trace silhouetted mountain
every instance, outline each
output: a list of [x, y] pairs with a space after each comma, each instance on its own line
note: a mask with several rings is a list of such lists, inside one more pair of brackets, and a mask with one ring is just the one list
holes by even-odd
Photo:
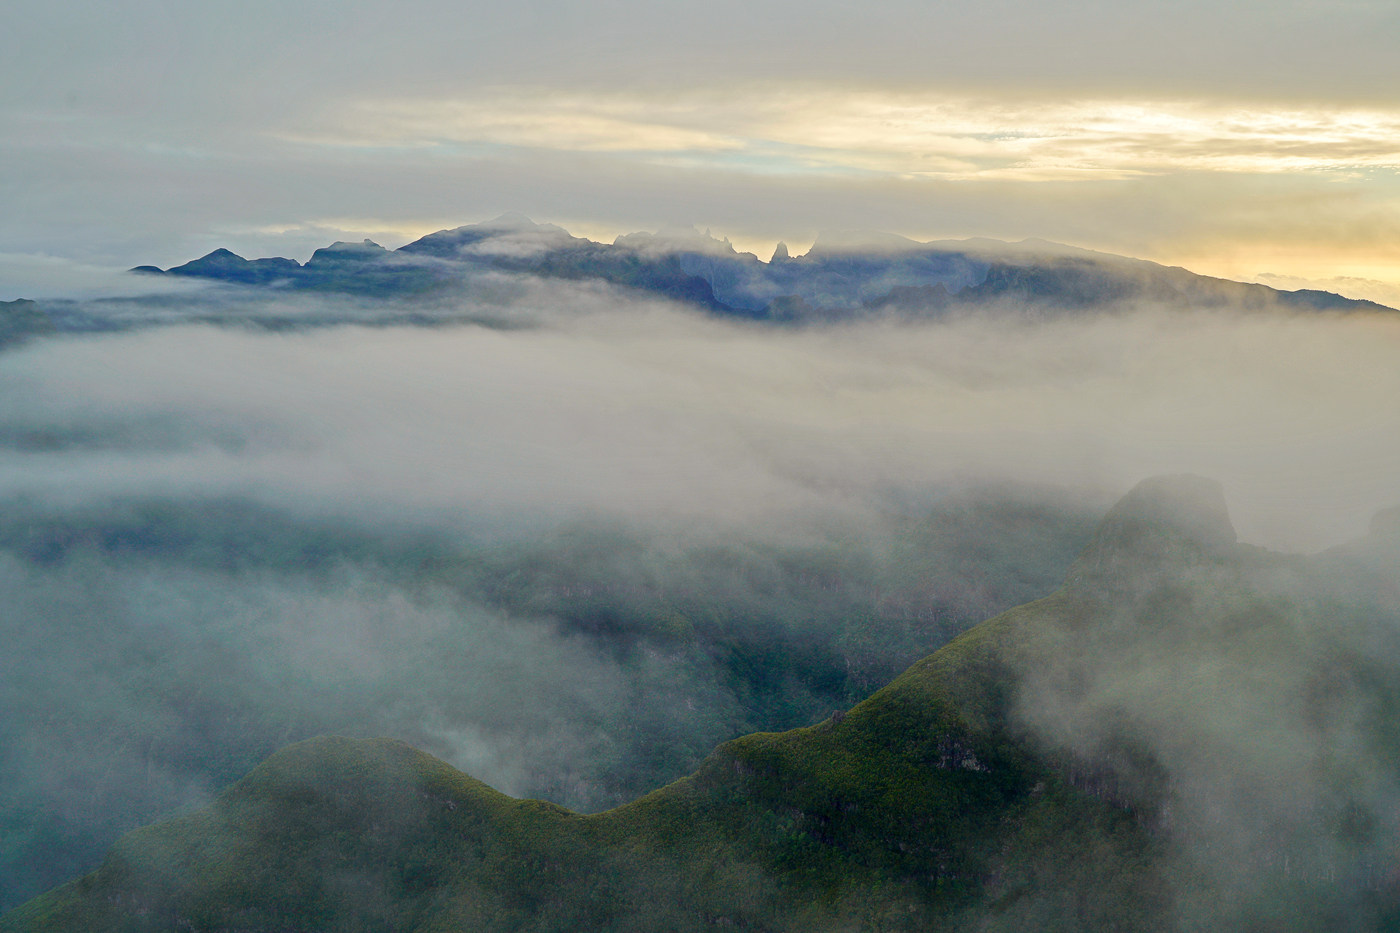
[[401, 743], [322, 737], [284, 749], [229, 789], [208, 809], [126, 835], [96, 872], [19, 908], [0, 921], [5, 932], [124, 930], [702, 930], [718, 926], [765, 930], [1385, 930], [1400, 924], [1400, 856], [1393, 845], [1395, 789], [1400, 782], [1400, 682], [1395, 675], [1400, 545], [1386, 516], [1363, 542], [1307, 559], [1237, 544], [1217, 484], [1193, 476], [1146, 480], [1110, 511], [1062, 590], [978, 625], [849, 711], [807, 729], [752, 735], [721, 745], [693, 775], [613, 810], [587, 817], [538, 801], [512, 799]]
[[[491, 270], [571, 280], [596, 280], [700, 306], [717, 313], [788, 323], [891, 315], [922, 318], [994, 308], [1042, 313], [1061, 313], [1149, 304], [1167, 307], [1318, 310], [1390, 310], [1376, 304], [1318, 291], [1291, 292], [1192, 274], [1188, 270], [1035, 240], [1012, 244], [984, 239], [922, 243], [887, 234], [825, 234], [805, 256], [792, 257], [781, 243], [769, 263], [694, 229], [628, 234], [608, 245], [572, 236], [556, 225], [534, 223], [521, 214], [507, 214], [494, 220], [431, 234], [391, 252], [372, 244], [338, 244], [317, 251], [304, 267], [288, 259], [245, 260], [223, 249], [164, 273], [239, 283], [375, 295], [418, 295], [442, 292]], [[154, 267], [142, 266], [133, 271], [159, 273]]]
[[[172, 275], [210, 278], [245, 284], [268, 285], [292, 280], [301, 269], [301, 265], [293, 260], [282, 258], [266, 258], [249, 261], [221, 247], [201, 258], [170, 269], [166, 274]], [[140, 267], [145, 272], [151, 267]]]

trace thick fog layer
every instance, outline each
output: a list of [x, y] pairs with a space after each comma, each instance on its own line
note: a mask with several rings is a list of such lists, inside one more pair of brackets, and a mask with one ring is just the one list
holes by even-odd
[[[547, 523], [589, 514], [621, 515], [650, 525], [752, 523], [762, 515], [781, 525], [872, 508], [884, 493], [934, 487], [970, 476], [1087, 487], [1111, 499], [1146, 474], [1190, 471], [1222, 481], [1243, 541], [1290, 550], [1315, 550], [1361, 534], [1374, 510], [1400, 499], [1396, 356], [1400, 322], [1387, 316], [1306, 317], [1151, 314], [1033, 323], [970, 319], [939, 326], [875, 326], [785, 331], [736, 325], [653, 305], [605, 311], [613, 296], [591, 290], [530, 296], [566, 307], [520, 310], [513, 327], [335, 329], [275, 334], [195, 327], [40, 342], [4, 356], [0, 374], [7, 446], [0, 491], [66, 501], [152, 493], [247, 494], [300, 509], [438, 523], [511, 534], [525, 515]], [[293, 327], [322, 312], [324, 304], [257, 307], [258, 318]]]
[[783, 330], [726, 322], [600, 290], [515, 286], [487, 301], [434, 312], [433, 325], [299, 327], [311, 321], [423, 321], [423, 308], [263, 302], [236, 327], [224, 309], [126, 303], [123, 320], [164, 324], [109, 334], [42, 338], [0, 354], [0, 619], [7, 647], [0, 689], [6, 904], [87, 870], [119, 831], [200, 801], [285, 743], [325, 731], [402, 737], [506, 791], [599, 810], [687, 772], [715, 743], [744, 732], [806, 724], [854, 702], [970, 624], [1056, 588], [1106, 506], [1145, 474], [1191, 471], [1222, 481], [1242, 540], [1285, 550], [1315, 550], [1360, 534], [1376, 508], [1400, 502], [1400, 322], [1389, 318], [1134, 314], [1044, 322], [1001, 319]]

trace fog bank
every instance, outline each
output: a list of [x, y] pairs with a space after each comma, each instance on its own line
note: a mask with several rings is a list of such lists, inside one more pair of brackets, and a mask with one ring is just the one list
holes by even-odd
[[506, 791], [596, 811], [688, 773], [716, 743], [746, 732], [806, 725], [852, 704], [971, 624], [1057, 588], [1106, 506], [1144, 475], [1188, 471], [1221, 479], [1241, 539], [1283, 550], [1317, 550], [1361, 533], [1375, 508], [1400, 502], [1400, 323], [1385, 317], [1134, 313], [1033, 322], [1020, 316], [786, 330], [727, 322], [597, 288], [517, 283], [427, 308], [272, 296], [102, 304], [127, 331], [42, 337], [0, 353], [0, 568], [6, 660], [0, 691], [7, 905], [88, 870], [119, 832], [203, 800], [283, 744], [323, 732], [401, 737]]

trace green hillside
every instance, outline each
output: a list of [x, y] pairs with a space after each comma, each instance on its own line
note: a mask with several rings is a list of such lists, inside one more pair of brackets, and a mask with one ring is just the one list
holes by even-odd
[[287, 747], [228, 789], [206, 810], [127, 834], [97, 871], [9, 913], [3, 931], [637, 930], [1031, 930], [1382, 929], [1396, 927], [1396, 855], [1397, 716], [1395, 546], [1388, 523], [1357, 545], [1305, 560], [1236, 544], [1218, 486], [1192, 476], [1143, 482], [1110, 512], [1061, 591], [978, 625], [845, 714], [810, 728], [748, 736], [719, 746], [696, 773], [622, 807], [586, 817], [540, 801], [515, 800], [400, 742], [321, 737]]

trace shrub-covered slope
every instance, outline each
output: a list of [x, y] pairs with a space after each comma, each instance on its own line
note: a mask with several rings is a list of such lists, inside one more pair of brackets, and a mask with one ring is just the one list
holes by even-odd
[[19, 908], [0, 921], [2, 930], [696, 930], [724, 926], [778, 930], [1001, 930], [1382, 929], [1393, 925], [1397, 752], [1395, 540], [1386, 520], [1362, 543], [1312, 558], [1284, 557], [1236, 543], [1218, 486], [1192, 476], [1143, 482], [1110, 512], [1060, 592], [982, 623], [848, 712], [811, 728], [750, 736], [721, 745], [694, 774], [622, 807], [591, 816], [503, 795], [402, 743], [323, 737], [286, 748], [231, 787], [208, 809], [126, 835], [96, 872]]

